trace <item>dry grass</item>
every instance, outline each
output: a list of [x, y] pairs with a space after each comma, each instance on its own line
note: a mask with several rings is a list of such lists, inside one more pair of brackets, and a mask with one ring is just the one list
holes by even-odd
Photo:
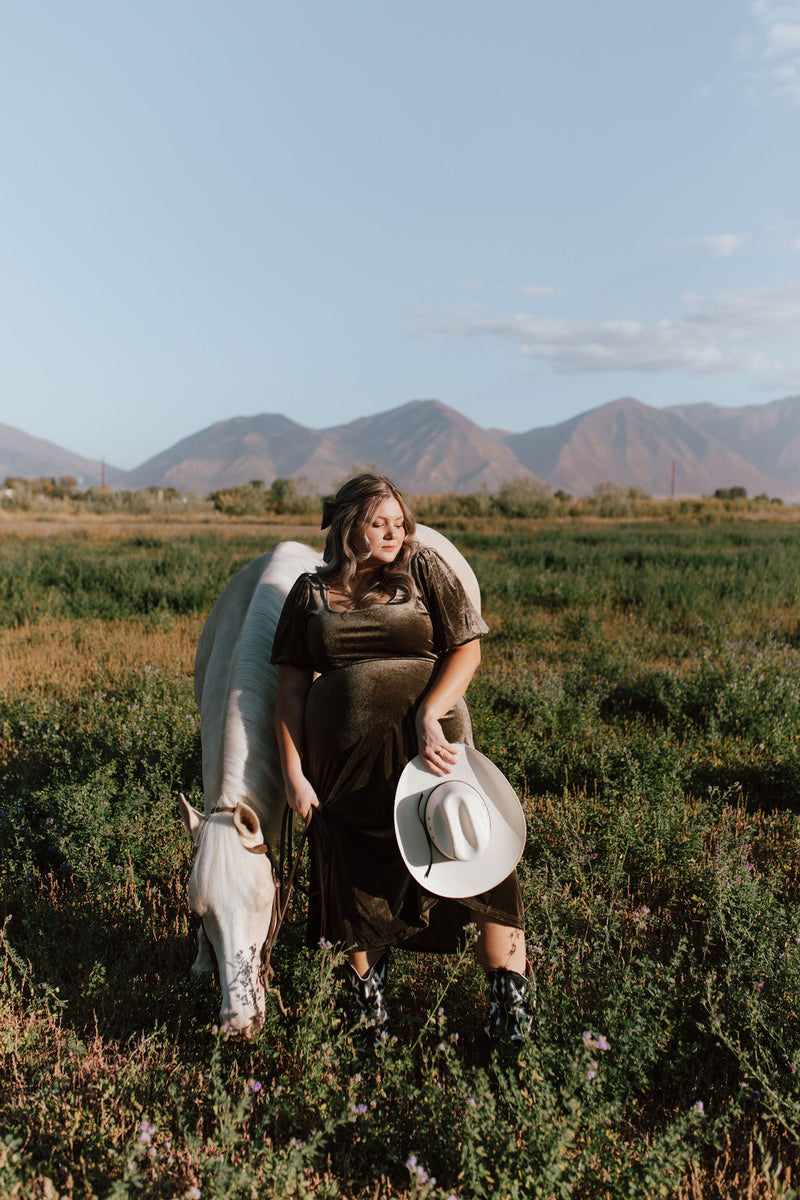
[[101, 667], [115, 675], [147, 666], [191, 675], [197, 642], [204, 618], [200, 616], [171, 616], [164, 627], [154, 627], [152, 623], [133, 619], [107, 622], [99, 620], [76, 621], [47, 619], [0, 632], [0, 689], [10, 694], [56, 687], [65, 692], [79, 691], [86, 687]]
[[761, 1154], [754, 1140], [746, 1141], [728, 1134], [711, 1166], [703, 1168], [691, 1167], [675, 1194], [675, 1200], [778, 1200], [782, 1197], [796, 1195], [794, 1188], [797, 1176], [790, 1165], [770, 1161], [766, 1168], [760, 1165]]
[[257, 535], [261, 533], [282, 538], [304, 540], [312, 534], [319, 534], [319, 521], [306, 519], [230, 517], [215, 513], [204, 517], [194, 513], [166, 518], [149, 515], [76, 513], [65, 511], [17, 514], [0, 509], [0, 539], [5, 536], [39, 539], [76, 533], [88, 535], [92, 541], [99, 543], [112, 542], [122, 537], [139, 536], [166, 538], [213, 532], [224, 536]]

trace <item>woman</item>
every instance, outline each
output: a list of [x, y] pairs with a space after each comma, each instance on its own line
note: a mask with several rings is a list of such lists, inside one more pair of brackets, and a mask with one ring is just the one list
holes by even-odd
[[388, 1021], [383, 1002], [388, 946], [448, 952], [457, 949], [467, 923], [477, 925], [476, 955], [490, 978], [492, 1004], [487, 1032], [519, 1038], [531, 1028], [531, 1002], [527, 980], [522, 905], [516, 871], [489, 893], [459, 901], [439, 899], [424, 890], [408, 873], [394, 837], [394, 792], [405, 764], [418, 753], [430, 771], [444, 777], [456, 759], [454, 743], [472, 744], [472, 728], [463, 695], [480, 661], [479, 638], [488, 630], [458, 581], [437, 553], [414, 542], [415, 522], [398, 489], [385, 477], [364, 473], [346, 483], [323, 511], [323, 528], [330, 526], [321, 569], [299, 577], [287, 598], [274, 639], [273, 662], [280, 664], [275, 727], [289, 807], [311, 823], [312, 871], [309, 940], [343, 944], [348, 950], [350, 983], [369, 1022], [379, 1031]]

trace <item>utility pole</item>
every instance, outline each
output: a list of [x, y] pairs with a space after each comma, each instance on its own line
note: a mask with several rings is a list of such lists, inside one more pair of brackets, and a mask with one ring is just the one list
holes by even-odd
[[673, 458], [671, 466], [671, 483], [670, 496], [674, 501], [675, 493], [676, 469], [676, 462]]

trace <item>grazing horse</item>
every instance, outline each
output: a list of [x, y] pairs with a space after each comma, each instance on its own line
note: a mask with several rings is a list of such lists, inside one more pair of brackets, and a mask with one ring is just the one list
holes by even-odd
[[[282, 820], [286, 805], [274, 724], [277, 669], [270, 661], [274, 632], [286, 596], [297, 577], [323, 563], [320, 553], [297, 542], [283, 542], [242, 569], [225, 588], [204, 625], [195, 657], [194, 680], [201, 721], [204, 815], [180, 795], [179, 812], [195, 844], [195, 857], [189, 883], [189, 908], [201, 917], [194, 974], [211, 972], [215, 956], [222, 990], [221, 1024], [230, 1032], [247, 1035], [261, 1026], [266, 1002], [260, 961], [273, 919], [276, 891], [272, 857], [279, 847]], [[451, 542], [433, 529], [417, 525], [416, 540], [438, 551], [461, 581], [471, 601], [480, 610], [480, 592], [473, 570]]]

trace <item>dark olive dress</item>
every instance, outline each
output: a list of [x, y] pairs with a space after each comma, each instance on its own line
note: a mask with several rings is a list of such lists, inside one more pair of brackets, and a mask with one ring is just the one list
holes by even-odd
[[[434, 676], [438, 661], [448, 650], [489, 632], [455, 575], [435, 551], [421, 546], [412, 556], [410, 567], [416, 584], [413, 599], [346, 611], [330, 609], [327, 586], [315, 573], [301, 575], [287, 597], [274, 638], [272, 662], [318, 672], [307, 695], [304, 719], [303, 769], [321, 801], [311, 820], [312, 889], [309, 916], [309, 944], [316, 945], [321, 938], [349, 949], [372, 950], [401, 942], [406, 948], [445, 951], [457, 949], [465, 927], [479, 912], [502, 924], [523, 927], [523, 912], [516, 871], [489, 893], [460, 901], [435, 898], [411, 877], [400, 854], [394, 832], [394, 796], [400, 773], [417, 751], [414, 720], [417, 704]], [[469, 711], [462, 698], [441, 723], [448, 741], [473, 745]]]

